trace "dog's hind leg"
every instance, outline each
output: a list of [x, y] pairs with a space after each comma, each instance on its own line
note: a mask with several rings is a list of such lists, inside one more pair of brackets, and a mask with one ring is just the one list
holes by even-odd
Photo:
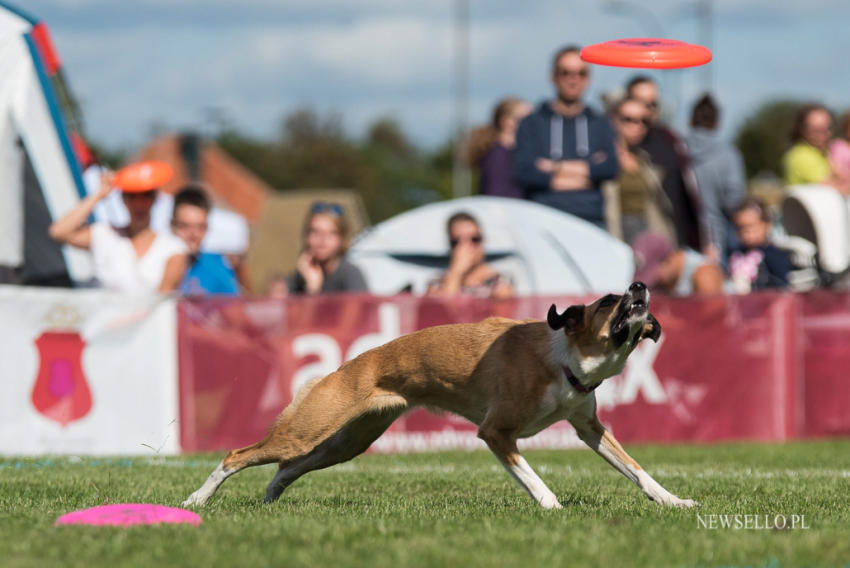
[[182, 504], [183, 507], [192, 506], [203, 506], [226, 479], [245, 468], [274, 462], [277, 460], [262, 449], [262, 442], [242, 449], [231, 451], [209, 476], [203, 485], [189, 496]]
[[[354, 457], [365, 450], [403, 412], [404, 408], [400, 404], [396, 407], [377, 408], [343, 424], [335, 424], [336, 414], [332, 417], [319, 415], [311, 422], [305, 418], [300, 419], [297, 427], [291, 426], [293, 416], [283, 415], [281, 421], [273, 427], [264, 439], [250, 446], [230, 451], [202, 485], [183, 502], [183, 506], [203, 506], [227, 478], [246, 468], [276, 462], [280, 463], [279, 471], [268, 488], [265, 501], [269, 502], [277, 498], [285, 488], [303, 474], [313, 470], [327, 467]], [[312, 437], [323, 441], [315, 445], [306, 441]], [[292, 414], [299, 412], [296, 406]]]
[[291, 404], [282, 412], [265, 437], [254, 445], [231, 451], [202, 486], [185, 501], [183, 505], [203, 505], [228, 477], [247, 467], [276, 462], [280, 464], [280, 469], [266, 495], [267, 501], [276, 499], [286, 486], [305, 473], [350, 459], [362, 452], [407, 408], [407, 400], [391, 392], [377, 390], [372, 383], [359, 377], [368, 377], [370, 369], [358, 370], [356, 360], [345, 365], [347, 372], [337, 372], [307, 384], [300, 390]]
[[225, 480], [237, 471], [229, 471], [224, 468], [223, 460], [209, 476], [202, 486], [190, 495], [186, 500], [182, 502], [182, 507], [197, 506], [203, 506]]
[[308, 472], [328, 467], [352, 459], [363, 452], [406, 410], [406, 406], [398, 405], [369, 410], [345, 424], [336, 432], [305, 455], [281, 462], [277, 473], [267, 487], [265, 502], [274, 502], [290, 484]]
[[521, 488], [527, 491], [532, 498], [545, 509], [561, 509], [562, 507], [554, 493], [549, 489], [519, 453], [515, 439], [510, 432], [489, 428], [482, 426], [478, 433], [479, 437], [485, 441], [490, 449]]
[[[280, 435], [280, 429], [285, 427], [277, 423], [261, 441], [249, 446], [230, 451], [222, 461], [210, 475], [202, 486], [194, 492], [183, 502], [181, 506], [203, 506], [211, 498], [222, 483], [231, 476], [246, 468], [280, 461], [281, 448], [275, 438]], [[278, 420], [297, 409], [297, 404], [293, 403], [293, 409], [287, 408]]]

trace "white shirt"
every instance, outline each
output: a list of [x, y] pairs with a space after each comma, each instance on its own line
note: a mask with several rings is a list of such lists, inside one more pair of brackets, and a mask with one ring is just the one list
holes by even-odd
[[167, 261], [174, 255], [187, 253], [187, 247], [181, 239], [169, 233], [158, 233], [150, 247], [141, 258], [137, 256], [130, 239], [118, 233], [110, 224], [97, 222], [91, 225], [91, 249], [94, 262], [95, 276], [105, 288], [125, 292], [157, 292], [161, 283]]

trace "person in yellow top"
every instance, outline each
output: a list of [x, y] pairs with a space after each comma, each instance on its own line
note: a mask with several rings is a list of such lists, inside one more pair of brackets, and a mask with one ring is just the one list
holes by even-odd
[[786, 186], [822, 182], [831, 176], [831, 170], [827, 156], [827, 150], [832, 133], [832, 117], [828, 109], [818, 104], [807, 104], [800, 107], [796, 112], [792, 126], [791, 135], [792, 147], [782, 156], [782, 162]]

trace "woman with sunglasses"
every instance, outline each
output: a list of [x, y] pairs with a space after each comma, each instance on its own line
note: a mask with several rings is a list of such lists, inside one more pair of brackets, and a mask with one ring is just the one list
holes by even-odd
[[676, 232], [674, 242], [677, 246], [686, 247], [703, 252], [716, 259], [717, 251], [711, 244], [708, 225], [686, 144], [678, 134], [660, 120], [660, 97], [659, 86], [655, 80], [645, 75], [639, 75], [632, 78], [626, 85], [626, 97], [639, 100], [647, 107], [649, 125], [646, 135], [639, 144], [661, 176], [661, 184], [673, 208], [672, 218]]
[[630, 244], [638, 234], [650, 229], [673, 239], [675, 235], [672, 205], [663, 189], [659, 171], [651, 162], [650, 158], [639, 146], [647, 134], [649, 125], [649, 113], [645, 104], [637, 99], [625, 98], [616, 105], [611, 113], [611, 119], [617, 136], [615, 144], [620, 170], [617, 178], [604, 186], [607, 225], [610, 233]]
[[451, 252], [449, 268], [442, 277], [431, 284], [426, 292], [429, 296], [449, 296], [465, 294], [486, 298], [509, 298], [514, 296], [514, 290], [510, 280], [496, 271], [486, 263], [483, 242], [483, 237], [479, 223], [470, 213], [458, 212], [450, 217], [447, 223], [447, 230]]
[[344, 210], [340, 205], [333, 203], [316, 202], [312, 206], [305, 220], [303, 234], [303, 249], [297, 260], [296, 270], [287, 277], [286, 282], [287, 292], [293, 294], [311, 294], [345, 292], [368, 292], [365, 280], [359, 269], [344, 258], [349, 244], [349, 228], [344, 215]]
[[132, 293], [158, 292], [165, 293], [174, 291], [180, 283], [186, 269], [186, 245], [177, 237], [169, 233], [155, 233], [150, 226], [151, 212], [158, 190], [171, 176], [171, 169], [163, 164], [164, 168], [159, 165], [137, 168], [134, 184], [120, 187], [123, 202], [129, 214], [129, 223], [122, 227], [115, 227], [105, 222], [87, 223], [96, 205], [108, 196], [113, 189], [114, 174], [108, 172], [103, 175], [99, 191], [86, 197], [65, 215], [50, 226], [49, 234], [56, 241], [92, 251], [95, 278], [105, 288], [117, 291]]

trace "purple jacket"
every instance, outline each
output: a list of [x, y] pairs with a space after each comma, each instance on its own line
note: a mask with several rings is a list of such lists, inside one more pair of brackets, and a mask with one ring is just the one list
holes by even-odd
[[479, 194], [500, 197], [524, 198], [524, 192], [514, 179], [512, 151], [497, 142], [484, 154], [479, 163], [480, 173]]

